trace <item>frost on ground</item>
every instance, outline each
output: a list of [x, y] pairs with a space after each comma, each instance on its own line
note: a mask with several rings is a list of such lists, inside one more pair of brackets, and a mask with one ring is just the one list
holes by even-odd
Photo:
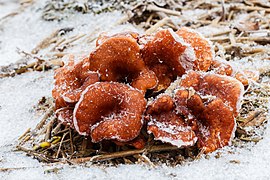
[[[13, 77], [4, 78], [0, 79], [0, 168], [13, 168], [5, 171], [0, 170], [0, 179], [90, 179], [94, 178], [105, 179], [193, 179], [270, 179], [269, 169], [270, 155], [270, 129], [267, 128], [263, 139], [255, 145], [251, 142], [244, 148], [227, 147], [210, 155], [210, 157], [201, 159], [186, 163], [180, 166], [173, 167], [169, 167], [165, 165], [154, 167], [143, 165], [120, 165], [116, 167], [103, 167], [87, 164], [83, 166], [60, 165], [62, 164], [51, 165], [40, 163], [36, 160], [26, 156], [24, 152], [18, 152], [14, 151], [18, 138], [27, 128], [35, 126], [40, 120], [42, 114], [36, 112], [34, 107], [43, 96], [51, 96], [53, 80], [53, 71], [46, 72], [31, 72]], [[117, 11], [93, 16], [92, 14], [81, 14], [71, 15], [66, 20], [58, 22], [54, 21], [50, 22], [41, 20], [41, 9], [44, 5], [44, 1], [39, 1], [36, 5], [25, 8], [22, 12], [4, 21], [0, 21], [0, 65], [7, 65], [15, 62], [22, 57], [16, 53], [16, 47], [29, 53], [42, 40], [57, 29], [72, 27], [76, 28], [66, 36], [71, 37], [77, 34], [98, 34], [103, 31], [108, 31], [113, 32], [125, 30], [131, 30], [142, 31], [129, 24], [123, 25], [117, 25], [117, 22], [122, 19], [121, 13]], [[243, 68], [248, 69], [251, 67], [264, 72], [269, 71], [270, 63], [267, 61], [253, 62], [247, 59], [244, 59], [236, 63], [243, 64]], [[14, 11], [18, 10], [18, 5], [13, 1], [0, 1], [0, 18]], [[82, 56], [87, 55], [94, 42], [84, 45], [71, 45], [68, 52]], [[44, 56], [50, 53], [48, 50], [39, 52], [39, 56]], [[215, 29], [202, 29], [203, 32], [218, 31]], [[222, 157], [216, 158], [220, 151]], [[269, 79], [265, 79], [265, 83], [269, 82]]]

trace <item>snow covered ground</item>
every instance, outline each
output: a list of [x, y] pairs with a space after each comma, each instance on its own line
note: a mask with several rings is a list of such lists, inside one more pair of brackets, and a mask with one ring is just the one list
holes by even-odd
[[[0, 179], [108, 179], [209, 179], [270, 179], [270, 129], [267, 128], [264, 138], [257, 145], [246, 148], [238, 148], [228, 147], [224, 149], [221, 157], [217, 159], [213, 156], [217, 153], [210, 154], [210, 159], [203, 158], [177, 167], [169, 167], [165, 165], [153, 168], [146, 165], [120, 165], [117, 167], [105, 167], [93, 166], [89, 167], [79, 166], [59, 165], [51, 166], [40, 163], [30, 157], [25, 156], [25, 153], [14, 151], [18, 138], [27, 128], [35, 126], [42, 116], [36, 113], [33, 108], [41, 97], [51, 95], [53, 80], [53, 71], [46, 72], [33, 72], [27, 73], [13, 77], [0, 79], [0, 168], [14, 168], [16, 169], [4, 172], [0, 171]], [[45, 2], [41, 1], [34, 7], [28, 7], [22, 12], [5, 22], [0, 21], [0, 65], [7, 65], [20, 59], [20, 56], [15, 52], [17, 48], [30, 52], [39, 42], [56, 29], [66, 27], [76, 27], [77, 32], [88, 33], [96, 29], [103, 31], [111, 30], [110, 31], [128, 30], [136, 29], [132, 25], [116, 26], [111, 25], [122, 18], [121, 13], [116, 12], [94, 16], [90, 14], [85, 15], [77, 14], [64, 21], [58, 22], [46, 22], [40, 20], [41, 13], [39, 7], [43, 6]], [[0, 0], [0, 18], [12, 12], [18, 8], [16, 1], [6, 1]], [[88, 52], [90, 47], [81, 45], [73, 48], [71, 54], [77, 51], [84, 52]], [[46, 173], [46, 171], [57, 168], [58, 172]], [[231, 149], [236, 153], [230, 154], [224, 152]]]

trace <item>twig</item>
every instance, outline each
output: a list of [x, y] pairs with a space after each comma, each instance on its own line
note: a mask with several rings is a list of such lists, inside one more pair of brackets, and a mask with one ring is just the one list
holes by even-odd
[[45, 123], [49, 116], [53, 113], [54, 109], [54, 108], [53, 104], [47, 111], [44, 115], [42, 119], [37, 125], [34, 130], [34, 131], [38, 130], [43, 126], [44, 126]]
[[32, 137], [30, 134], [26, 135], [19, 143], [19, 145], [22, 145], [23, 144], [27, 141]]
[[40, 50], [45, 48], [47, 47], [52, 43], [51, 40], [57, 36], [59, 32], [59, 30], [56, 30], [53, 32], [47, 37], [38, 44], [31, 52], [33, 54], [37, 54]]
[[144, 154], [137, 154], [133, 156], [138, 159], [138, 163], [143, 162], [150, 166], [151, 167], [155, 167], [154, 163]]
[[29, 128], [17, 139], [20, 140], [22, 139], [30, 132], [31, 128]]
[[78, 35], [70, 39], [63, 43], [63, 45], [68, 44], [69, 44], [76, 41], [85, 36], [87, 35], [85, 34], [81, 34], [79, 35]]
[[54, 129], [52, 131], [52, 135], [54, 135], [58, 133], [61, 128], [62, 124], [60, 123], [58, 123]]
[[163, 12], [167, 14], [177, 16], [181, 16], [181, 12], [176, 11], [168, 9], [162, 8], [156, 6], [151, 4], [152, 5], [148, 5], [147, 8], [147, 10], [150, 11]]
[[238, 139], [245, 141], [258, 142], [263, 138], [261, 137], [253, 138], [245, 137], [241, 137]]
[[222, 9], [222, 13], [221, 20], [224, 21], [225, 21], [226, 17], [226, 12], [227, 14], [226, 10], [224, 0], [221, 0]]
[[69, 128], [66, 127], [65, 129], [60, 131], [53, 135], [56, 135], [67, 132], [68, 130], [69, 132]]
[[231, 21], [232, 18], [234, 14], [234, 13], [233, 9], [232, 12], [231, 10], [228, 16], [227, 21]]
[[16, 167], [12, 168], [0, 168], [0, 172], [4, 172], [16, 170], [21, 170], [29, 168], [30, 167]]
[[72, 155], [74, 153], [74, 149], [73, 140], [71, 128], [69, 128], [69, 131], [70, 143]]
[[34, 151], [23, 147], [19, 145], [17, 146], [17, 150], [20, 150], [26, 152], [28, 154], [40, 159], [45, 162], [49, 163], [54, 162], [59, 162], [59, 160], [53, 159], [51, 159], [47, 157], [43, 154], [42, 154], [35, 152]]
[[[270, 41], [270, 37], [238, 37], [237, 36], [236, 41], [243, 41], [247, 40], [248, 41], [263, 42], [269, 43]], [[225, 41], [230, 40], [230, 38], [225, 36], [221, 36], [223, 37], [214, 37], [208, 38], [212, 41]]]
[[211, 34], [205, 37], [211, 37], [218, 36], [230, 33], [232, 31], [230, 30], [226, 30], [216, 33]]
[[56, 119], [54, 117], [48, 124], [46, 128], [46, 134], [44, 140], [44, 141], [48, 141], [51, 137], [51, 135], [52, 127]]
[[68, 132], [64, 134], [62, 138], [57, 152], [56, 157], [57, 158], [58, 158], [62, 145], [63, 141], [65, 137], [68, 133]]
[[198, 154], [195, 158], [195, 160], [196, 160], [200, 159], [203, 154], [204, 154], [205, 150], [205, 148], [202, 148]]
[[64, 38], [62, 39], [55, 44], [50, 51], [52, 52], [53, 51], [62, 43], [67, 40]]
[[230, 8], [235, 10], [239, 10], [252, 11], [261, 11], [270, 12], [270, 9], [269, 8], [265, 8], [254, 6], [255, 7], [249, 6], [241, 6], [237, 5], [235, 6], [231, 6]]
[[157, 23], [147, 30], [146, 29], [146, 34], [150, 34], [154, 32], [160, 27], [161, 27], [167, 23], [170, 19], [169, 17], [166, 17], [161, 20], [157, 22]]
[[88, 157], [82, 158], [72, 159], [70, 160], [71, 162], [76, 164], [79, 163], [83, 163], [88, 161], [91, 162], [103, 161], [107, 160], [112, 159], [129, 156], [137, 154], [154, 152], [167, 151], [169, 151], [179, 149], [179, 148], [175, 146], [161, 145], [159, 146], [153, 146], [149, 148], [145, 149], [140, 149], [123, 151], [117, 152], [101, 155], [97, 155], [92, 157]]

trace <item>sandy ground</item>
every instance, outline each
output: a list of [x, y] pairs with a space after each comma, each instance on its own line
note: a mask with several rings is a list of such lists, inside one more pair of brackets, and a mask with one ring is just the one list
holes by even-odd
[[[25, 153], [14, 151], [18, 138], [27, 128], [35, 126], [40, 119], [42, 115], [35, 112], [34, 107], [42, 96], [51, 96], [51, 92], [53, 83], [53, 71], [47, 72], [33, 72], [27, 73], [13, 77], [0, 79], [0, 168], [16, 168], [5, 172], [0, 171], [0, 179], [108, 179], [196, 179], [270, 179], [269, 167], [270, 163], [270, 130], [268, 128], [264, 137], [259, 143], [243, 149], [231, 147], [223, 148], [221, 157], [217, 159], [213, 156], [217, 153], [210, 154], [210, 159], [203, 158], [199, 160], [176, 167], [169, 167], [165, 165], [157, 167], [150, 167], [146, 165], [120, 165], [116, 167], [107, 167], [107, 168], [96, 166], [87, 167], [83, 166], [55, 165], [51, 166], [40, 163], [30, 157], [25, 156]], [[122, 18], [121, 13], [116, 12], [94, 16], [90, 14], [84, 15], [80, 14], [69, 17], [67, 20], [60, 22], [46, 22], [41, 20], [41, 13], [39, 8], [45, 4], [41, 1], [34, 7], [29, 7], [19, 14], [9, 19], [5, 22], [0, 21], [0, 65], [7, 65], [20, 59], [20, 57], [16, 52], [16, 47], [29, 52], [49, 33], [58, 28], [69, 26], [76, 27], [75, 32], [89, 33], [96, 29], [103, 31], [108, 30], [112, 32], [124, 30], [132, 30], [143, 31], [128, 24], [113, 26], [112, 24]], [[0, 1], [0, 18], [8, 14], [17, 10], [18, 6], [15, 1]], [[71, 49], [71, 53], [82, 52], [88, 52], [92, 44], [86, 46], [82, 45], [75, 46]], [[57, 172], [47, 173], [46, 172], [57, 168]], [[227, 150], [233, 150], [233, 154], [226, 153]]]

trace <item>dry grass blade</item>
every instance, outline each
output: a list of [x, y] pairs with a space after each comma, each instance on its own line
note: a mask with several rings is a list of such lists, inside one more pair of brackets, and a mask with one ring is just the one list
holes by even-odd
[[158, 7], [154, 5], [148, 5], [147, 8], [147, 10], [151, 11], [162, 12], [168, 14], [168, 15], [181, 16], [181, 12], [176, 11], [168, 9]]
[[17, 139], [20, 140], [22, 139], [30, 132], [31, 128], [29, 128]]
[[38, 130], [42, 127], [43, 127], [46, 121], [51, 114], [52, 116], [52, 114], [54, 110], [54, 106], [51, 106], [44, 115], [40, 122], [38, 123], [34, 130], [34, 131]]
[[241, 126], [244, 126], [255, 118], [259, 116], [262, 112], [263, 111], [258, 110], [257, 111], [253, 111], [249, 112], [249, 114], [247, 116], [242, 122]]
[[170, 22], [170, 18], [168, 17], [166, 17], [161, 20], [157, 22], [157, 23], [147, 30], [146, 29], [146, 34], [150, 34], [154, 32], [159, 28], [163, 26], [167, 23], [168, 23], [169, 20]]
[[57, 31], [52, 32], [49, 36], [40, 42], [31, 52], [33, 54], [37, 54], [40, 50], [45, 48], [49, 46], [53, 41], [58, 34], [59, 32], [59, 30], [55, 30]]
[[57, 159], [59, 157], [59, 153], [60, 153], [63, 142], [63, 141], [68, 133], [68, 132], [64, 134], [62, 138], [57, 152], [56, 157]]
[[23, 170], [29, 168], [27, 167], [18, 167], [14, 168], [0, 168], [0, 172], [5, 172], [17, 170]]

